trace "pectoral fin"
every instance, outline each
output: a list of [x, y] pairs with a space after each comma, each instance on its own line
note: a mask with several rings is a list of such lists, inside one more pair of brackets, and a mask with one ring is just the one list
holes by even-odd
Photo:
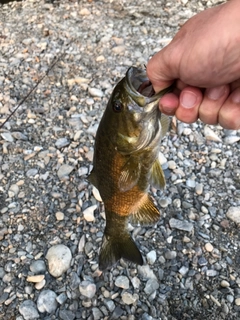
[[165, 187], [165, 178], [164, 173], [162, 169], [161, 165], [159, 161], [159, 159], [157, 159], [154, 163], [151, 169], [150, 174], [150, 184], [157, 189], [164, 189]]
[[137, 183], [139, 179], [141, 170], [141, 164], [138, 158], [136, 157], [130, 156], [130, 157], [126, 163], [123, 167], [120, 175], [118, 184], [121, 191], [124, 192], [129, 190], [134, 187]]
[[170, 120], [168, 116], [164, 114], [161, 114], [161, 120], [160, 118], [161, 126], [161, 137], [164, 137], [168, 131], [169, 129]]
[[137, 211], [132, 214], [129, 221], [135, 224], [139, 223], [145, 225], [150, 225], [155, 223], [159, 220], [160, 214], [159, 210], [157, 209], [149, 195], [145, 195], [147, 196], [140, 202], [140, 205]]

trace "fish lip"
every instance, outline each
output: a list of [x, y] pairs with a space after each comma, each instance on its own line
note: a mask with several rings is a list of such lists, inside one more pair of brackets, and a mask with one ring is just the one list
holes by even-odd
[[[145, 107], [145, 106], [150, 104], [153, 102], [157, 102], [162, 97], [162, 95], [169, 91], [169, 88], [163, 90], [156, 94], [151, 95], [150, 97], [146, 96], [145, 96], [139, 92], [138, 91], [139, 85], [141, 85], [145, 82], [150, 82], [147, 76], [146, 70], [142, 69], [132, 66], [127, 70], [126, 77], [127, 90], [132, 99], [141, 107]], [[137, 89], [136, 86], [136, 82], [138, 82]], [[157, 103], [156, 104], [153, 105], [157, 105]]]

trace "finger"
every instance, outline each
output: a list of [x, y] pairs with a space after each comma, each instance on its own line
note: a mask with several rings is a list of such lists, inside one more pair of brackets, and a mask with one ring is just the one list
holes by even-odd
[[227, 129], [236, 130], [240, 129], [240, 87], [238, 87], [230, 94], [228, 98], [224, 103], [222, 107], [219, 112], [219, 116], [218, 121], [221, 126]]
[[179, 99], [177, 95], [173, 93], [167, 93], [169, 94], [165, 94], [161, 99], [159, 105], [161, 112], [162, 112], [168, 115], [174, 115], [178, 107], [179, 103]]
[[193, 87], [187, 86], [189, 87], [184, 88], [180, 94], [179, 101], [179, 105], [177, 109], [175, 114], [178, 119], [183, 122], [187, 123], [191, 123], [195, 122], [198, 118], [198, 115], [199, 107], [202, 101], [203, 95], [200, 89]]
[[167, 46], [153, 56], [148, 62], [146, 67], [147, 75], [152, 84], [155, 91], [156, 92], [158, 92], [163, 89], [170, 86], [174, 81], [174, 79], [176, 79], [173, 74], [171, 68], [171, 64], [169, 64], [169, 60], [167, 55], [167, 60], [165, 57], [165, 53]]
[[203, 99], [199, 109], [199, 118], [200, 118], [202, 122], [213, 125], [218, 123], [218, 119], [219, 113], [221, 108], [228, 96], [230, 91], [230, 89], [229, 85], [223, 85], [218, 87], [210, 88], [206, 89], [204, 95], [203, 94]]

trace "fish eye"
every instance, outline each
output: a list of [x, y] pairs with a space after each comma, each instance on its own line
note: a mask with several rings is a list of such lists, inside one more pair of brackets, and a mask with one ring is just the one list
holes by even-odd
[[123, 108], [123, 106], [121, 102], [117, 100], [118, 101], [114, 101], [113, 104], [113, 111], [117, 113], [121, 112]]

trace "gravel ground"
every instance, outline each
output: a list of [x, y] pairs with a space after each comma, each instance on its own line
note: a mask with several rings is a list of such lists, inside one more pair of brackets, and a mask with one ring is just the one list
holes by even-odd
[[48, 69], [55, 57], [62, 57], [12, 118], [0, 130], [0, 319], [60, 319], [64, 320], [83, 319], [167, 320], [184, 319], [227, 319], [232, 320], [240, 318], [239, 230], [240, 218], [240, 172], [239, 163], [240, 145], [240, 132], [225, 130], [218, 126], [205, 126], [199, 122], [189, 126], [172, 119], [172, 129], [162, 142], [161, 159], [167, 180], [167, 189], [163, 192], [151, 189], [162, 213], [159, 223], [155, 227], [142, 228], [129, 226], [144, 256], [145, 264], [140, 268], [122, 261], [109, 272], [101, 273], [98, 269], [98, 253], [105, 224], [103, 205], [98, 201], [99, 195], [86, 179], [92, 167], [94, 138], [99, 121], [113, 87], [131, 65], [142, 66], [151, 55], [167, 44], [183, 23], [196, 13], [221, 1], [193, 1], [137, 0], [129, 2], [125, 0], [108, 0], [71, 2], [64, 0], [52, 3], [33, 0], [0, 5], [0, 122], [4, 120]]

